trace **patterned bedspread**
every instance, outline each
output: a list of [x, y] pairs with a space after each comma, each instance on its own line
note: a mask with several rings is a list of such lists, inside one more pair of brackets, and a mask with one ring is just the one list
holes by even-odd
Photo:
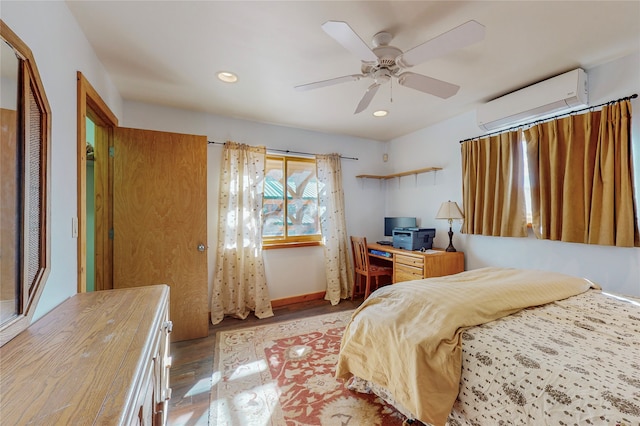
[[[608, 295], [597, 290], [591, 290], [585, 293], [539, 307], [526, 309], [517, 313], [480, 326], [469, 328], [463, 334], [463, 354], [460, 390], [452, 412], [448, 420], [449, 425], [547, 424], [562, 425], [640, 425], [640, 301]], [[395, 405], [392, 396], [386, 392], [360, 380], [353, 380], [350, 385], [352, 389], [362, 391], [372, 390]]]

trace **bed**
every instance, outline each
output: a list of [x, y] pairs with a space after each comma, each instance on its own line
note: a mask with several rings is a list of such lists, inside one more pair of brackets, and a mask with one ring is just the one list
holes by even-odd
[[344, 332], [335, 376], [346, 379], [351, 390], [376, 393], [409, 418], [434, 425], [533, 424], [581, 425], [585, 424], [640, 425], [640, 302], [636, 299], [606, 294], [588, 280], [551, 272], [504, 268], [484, 268], [446, 277], [407, 282], [379, 288], [355, 311]]

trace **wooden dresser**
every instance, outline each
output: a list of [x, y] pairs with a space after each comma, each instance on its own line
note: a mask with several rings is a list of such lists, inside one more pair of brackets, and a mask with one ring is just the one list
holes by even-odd
[[394, 248], [391, 246], [374, 243], [368, 243], [368, 248], [370, 259], [376, 259], [377, 263], [384, 262], [391, 262], [393, 267], [393, 283], [405, 281], [449, 275], [464, 271], [464, 252], [447, 252], [441, 249], [430, 250], [426, 252], [412, 251]]
[[169, 298], [169, 287], [165, 285], [153, 286], [78, 294], [68, 299], [34, 323], [30, 327], [0, 348], [0, 423], [8, 425], [162, 425], [166, 423], [167, 401], [170, 397], [169, 378], [169, 334], [171, 327], [168, 314]]

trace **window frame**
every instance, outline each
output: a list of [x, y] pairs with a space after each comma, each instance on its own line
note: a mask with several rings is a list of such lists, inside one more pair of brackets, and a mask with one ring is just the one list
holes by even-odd
[[[284, 236], [262, 236], [262, 244], [264, 249], [284, 248], [314, 246], [322, 245], [322, 235], [320, 225], [320, 219], [318, 214], [317, 222], [319, 233], [312, 235], [287, 236], [288, 223], [284, 219]], [[287, 213], [288, 203], [285, 195], [287, 186], [286, 181], [288, 174], [288, 163], [291, 161], [313, 164], [313, 168], [316, 176], [316, 185], [318, 184], [317, 179], [317, 166], [315, 158], [292, 156], [285, 155], [267, 154], [266, 160], [278, 161], [282, 162], [283, 178], [284, 179], [283, 186], [283, 203], [284, 217], [287, 218]], [[264, 186], [266, 183], [266, 172], [263, 184], [263, 210], [264, 208], [264, 200], [265, 195]], [[264, 216], [263, 218], [263, 228], [264, 226]], [[315, 199], [318, 202], [319, 197]]]

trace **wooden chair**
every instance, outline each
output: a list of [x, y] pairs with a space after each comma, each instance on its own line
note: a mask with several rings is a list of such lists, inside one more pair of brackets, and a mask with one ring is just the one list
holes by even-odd
[[375, 278], [376, 290], [379, 286], [379, 277], [386, 276], [392, 278], [394, 269], [390, 266], [383, 266], [370, 264], [368, 253], [366, 237], [357, 237], [351, 236], [351, 240], [355, 269], [354, 285], [352, 290], [351, 299], [353, 301], [357, 286], [359, 293], [362, 289], [362, 283], [361, 278], [365, 277], [365, 285], [364, 296], [365, 300], [369, 296], [371, 289], [371, 278]]

